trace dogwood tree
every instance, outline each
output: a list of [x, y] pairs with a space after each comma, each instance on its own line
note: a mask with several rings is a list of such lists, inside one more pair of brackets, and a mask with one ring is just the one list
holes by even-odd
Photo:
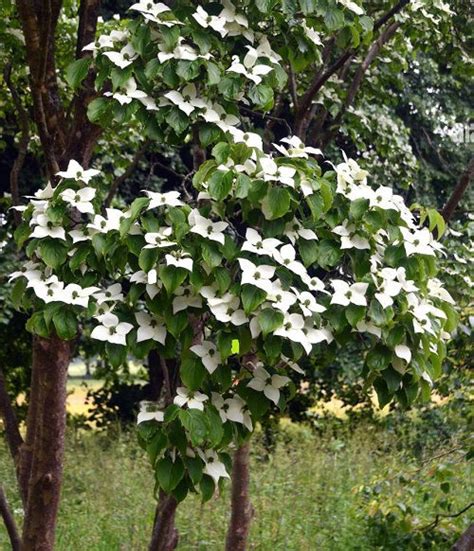
[[[330, 168], [317, 148], [307, 147], [295, 136], [288, 136], [267, 151], [261, 138], [239, 114], [235, 101], [254, 109], [269, 109], [275, 93], [286, 81], [282, 55], [272, 49], [271, 38], [228, 1], [205, 10], [178, 3], [174, 9], [144, 0], [130, 7], [141, 15], [120, 32], [104, 35], [84, 48], [93, 51], [99, 90], [108, 81], [113, 86], [88, 106], [91, 119], [102, 124], [134, 117], [143, 123], [146, 132], [173, 145], [195, 138], [199, 147], [212, 147], [212, 154], [184, 184], [181, 192], [146, 193], [124, 209], [101, 209], [107, 190], [99, 171], [84, 168], [74, 159], [57, 175], [59, 182], [38, 192], [22, 210], [24, 221], [15, 234], [31, 260], [11, 277], [16, 280], [14, 292], [22, 308], [35, 311], [27, 324], [31, 331], [45, 338], [54, 330], [61, 339], [73, 339], [81, 322], [91, 338], [101, 341], [112, 364], [118, 366], [131, 354], [139, 359], [155, 348], [163, 361], [178, 359], [180, 383], [156, 404], [146, 404], [139, 418], [140, 441], [149, 453], [158, 488], [180, 500], [190, 491], [200, 491], [207, 500], [230, 471], [229, 446], [245, 442], [261, 415], [274, 403], [282, 410], [294, 392], [287, 370], [300, 370], [298, 360], [320, 346], [343, 345], [350, 339], [363, 339], [367, 347], [365, 375], [368, 384], [373, 384], [383, 405], [395, 397], [405, 404], [429, 395], [444, 356], [446, 340], [453, 325], [452, 299], [438, 281], [435, 256], [443, 251], [427, 227], [422, 227], [399, 195], [374, 181], [352, 158]], [[74, 69], [84, 77], [82, 58]], [[433, 221], [441, 229], [441, 217]]]
[[[322, 59], [319, 17], [331, 31], [353, 29], [341, 41], [350, 47], [349, 62], [361, 44], [409, 3], [402, 1], [377, 19], [368, 16], [356, 2], [341, 2], [333, 7], [304, 2], [300, 11], [286, 3], [276, 9], [276, 2], [195, 4], [181, 0], [168, 5], [142, 0], [129, 8], [134, 16], [107, 33], [95, 38], [96, 5], [84, 7], [77, 59], [67, 70], [69, 85], [78, 90], [77, 121], [64, 141], [51, 95], [37, 93], [35, 107], [47, 126], [38, 125], [51, 181], [21, 208], [23, 220], [14, 237], [30, 259], [21, 271], [12, 274], [14, 301], [32, 314], [27, 327], [48, 344], [72, 340], [80, 329], [99, 343], [115, 368], [130, 355], [141, 359], [152, 350], [158, 353], [165, 376], [164, 392], [157, 403], [145, 404], [138, 418], [140, 440], [150, 457], [159, 490], [181, 501], [189, 491], [200, 491], [206, 500], [230, 473], [229, 449], [246, 441], [265, 410], [276, 405], [282, 410], [295, 391], [287, 372], [301, 369], [297, 362], [320, 346], [342, 346], [351, 339], [361, 339], [367, 347], [364, 377], [375, 387], [382, 405], [395, 397], [406, 405], [429, 394], [445, 352], [444, 342], [455, 321], [450, 298], [437, 279], [436, 256], [442, 249], [429, 230], [443, 231], [442, 217], [431, 210], [428, 228], [392, 189], [371, 181], [368, 174], [355, 160], [344, 157], [332, 168], [318, 148], [302, 143], [313, 113], [313, 99], [322, 84], [317, 79], [299, 99], [292, 70], [311, 58]], [[195, 170], [182, 179], [180, 190], [162, 193], [147, 191], [125, 208], [110, 207], [109, 175], [88, 165], [100, 127], [124, 127], [139, 123], [145, 136], [170, 148], [186, 145], [194, 149]], [[254, 122], [277, 104], [288, 85], [296, 113], [293, 127], [272, 145], [271, 133], [258, 130]], [[32, 67], [36, 67], [31, 34], [25, 32], [35, 24], [25, 2], [18, 2]], [[423, 13], [425, 2], [415, 2], [410, 15]], [[45, 75], [32, 72], [33, 84], [44, 82]], [[436, 2], [435, 11], [450, 12], [442, 2]], [[380, 42], [392, 37], [401, 21]]]

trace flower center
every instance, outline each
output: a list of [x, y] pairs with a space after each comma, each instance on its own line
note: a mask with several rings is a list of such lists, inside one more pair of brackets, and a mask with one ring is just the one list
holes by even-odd
[[206, 230], [208, 235], [212, 234], [213, 230], [212, 224], [211, 226], [210, 224], [207, 228], [207, 230]]
[[257, 271], [256, 273], [255, 271], [254, 278], [256, 280], [257, 280], [261, 278], [261, 274]]
[[349, 300], [352, 296], [352, 292], [351, 291], [347, 291], [345, 295]]

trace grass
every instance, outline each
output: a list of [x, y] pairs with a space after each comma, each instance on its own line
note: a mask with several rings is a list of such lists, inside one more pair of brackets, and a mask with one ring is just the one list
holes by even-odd
[[[332, 436], [317, 437], [308, 428], [291, 425], [281, 429], [275, 453], [266, 461], [262, 461], [263, 450], [257, 438], [253, 448], [251, 493], [255, 514], [252, 525], [250, 549], [261, 551], [330, 551], [382, 549], [408, 549], [408, 547], [375, 547], [369, 538], [367, 499], [357, 490], [390, 472], [396, 473], [415, 461], [405, 449], [395, 453], [389, 434], [367, 425], [346, 433], [343, 438]], [[149, 466], [133, 435], [119, 434], [114, 437], [93, 433], [69, 434], [63, 495], [57, 533], [57, 551], [138, 551], [146, 549], [154, 512], [153, 477]], [[194, 495], [179, 506], [177, 523], [180, 534], [179, 550], [222, 551], [229, 514], [229, 487], [223, 493], [203, 506]], [[14, 473], [5, 447], [0, 447], [0, 478], [15, 509], [17, 520], [21, 522], [20, 504], [15, 493]], [[457, 504], [460, 508], [469, 501], [469, 471], [463, 463], [456, 471]], [[429, 520], [434, 517], [433, 503], [420, 496], [412, 496], [421, 516]], [[0, 549], [8, 549], [5, 530], [0, 526]], [[452, 539], [468, 520], [456, 519], [457, 530], [453, 532]], [[391, 500], [393, 495], [382, 494], [382, 502]], [[400, 488], [396, 485], [389, 492], [396, 493]], [[446, 546], [432, 549], [450, 549]]]

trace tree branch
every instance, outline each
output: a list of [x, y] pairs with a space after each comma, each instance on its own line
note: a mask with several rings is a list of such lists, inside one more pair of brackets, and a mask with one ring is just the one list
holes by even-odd
[[[11, 94], [14, 105], [17, 112], [20, 129], [20, 139], [18, 145], [18, 154], [14, 161], [10, 174], [10, 190], [12, 197], [12, 206], [20, 205], [20, 196], [18, 178], [19, 180], [19, 174], [23, 166], [27, 151], [30, 138], [29, 127], [29, 120], [27, 112], [23, 105], [19, 94], [11, 79], [11, 63], [4, 68], [4, 80]], [[15, 224], [18, 225], [21, 220], [20, 212], [14, 211], [14, 216]]]
[[467, 512], [470, 508], [474, 507], [474, 502], [472, 502], [456, 513], [452, 514], [437, 513], [434, 521], [424, 527], [420, 528], [420, 531], [426, 531], [435, 528], [439, 523], [441, 519], [446, 518], [456, 518]]
[[2, 486], [0, 486], [0, 514], [3, 519], [10, 540], [12, 551], [21, 551], [21, 541], [14, 517], [11, 511], [5, 494]]
[[[318, 92], [331, 76], [337, 72], [355, 53], [359, 47], [351, 48], [345, 51], [334, 63], [324, 70], [324, 65], [316, 74], [308, 89], [300, 99], [299, 104], [299, 108], [295, 117], [295, 133], [299, 136], [305, 124], [305, 118], [313, 100]], [[397, 4], [377, 20], [374, 25], [374, 32], [381, 28], [385, 23], [402, 10], [402, 8], [408, 4], [411, 0], [400, 0]]]
[[0, 414], [4, 422], [7, 442], [12, 457], [16, 465], [18, 465], [19, 453], [20, 448], [23, 442], [19, 429], [18, 421], [10, 400], [6, 387], [6, 381], [2, 370], [0, 367]]
[[84, 52], [83, 49], [86, 45], [94, 41], [95, 37], [100, 5], [101, 1], [99, 0], [81, 0], [79, 8], [79, 21], [76, 46], [76, 59], [92, 55], [92, 52]]
[[468, 166], [464, 172], [461, 176], [448, 201], [444, 207], [441, 213], [445, 221], [445, 222], [449, 222], [453, 215], [467, 188], [471, 180], [474, 175], [474, 157], [470, 161]]

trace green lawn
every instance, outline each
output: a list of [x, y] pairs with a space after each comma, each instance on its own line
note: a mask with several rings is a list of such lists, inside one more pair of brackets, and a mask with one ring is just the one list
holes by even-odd
[[[365, 425], [341, 438], [326, 436], [319, 438], [308, 429], [292, 426], [282, 429], [276, 451], [269, 461], [261, 461], [262, 449], [257, 440], [254, 446], [252, 477], [252, 499], [255, 511], [252, 527], [250, 549], [264, 551], [334, 551], [380, 549], [419, 549], [402, 544], [378, 547], [370, 538], [368, 529], [370, 500], [359, 491], [362, 486], [371, 484], [375, 478], [384, 478], [389, 471], [393, 475], [419, 465], [406, 451], [395, 452], [386, 432]], [[138, 551], [146, 549], [154, 511], [152, 474], [143, 453], [137, 446], [133, 435], [119, 435], [114, 438], [88, 433], [69, 437], [62, 506], [59, 520], [57, 549], [61, 551]], [[180, 550], [222, 550], [229, 513], [228, 506], [228, 489], [203, 506], [194, 496], [179, 507]], [[405, 490], [396, 482], [381, 490], [381, 504], [405, 498], [416, 506], [423, 523], [434, 518], [433, 501], [425, 501], [421, 491], [410, 497], [410, 486]], [[14, 489], [14, 476], [6, 449], [2, 447], [0, 451], [0, 478], [17, 513], [17, 519], [21, 522], [21, 513]], [[462, 462], [455, 471], [456, 505], [460, 508], [468, 502], [472, 487], [467, 466]], [[443, 521], [441, 526], [452, 542], [468, 520], [465, 515], [462, 519]], [[4, 529], [0, 526], [0, 549], [8, 549]], [[448, 544], [431, 549], [450, 549]]]

